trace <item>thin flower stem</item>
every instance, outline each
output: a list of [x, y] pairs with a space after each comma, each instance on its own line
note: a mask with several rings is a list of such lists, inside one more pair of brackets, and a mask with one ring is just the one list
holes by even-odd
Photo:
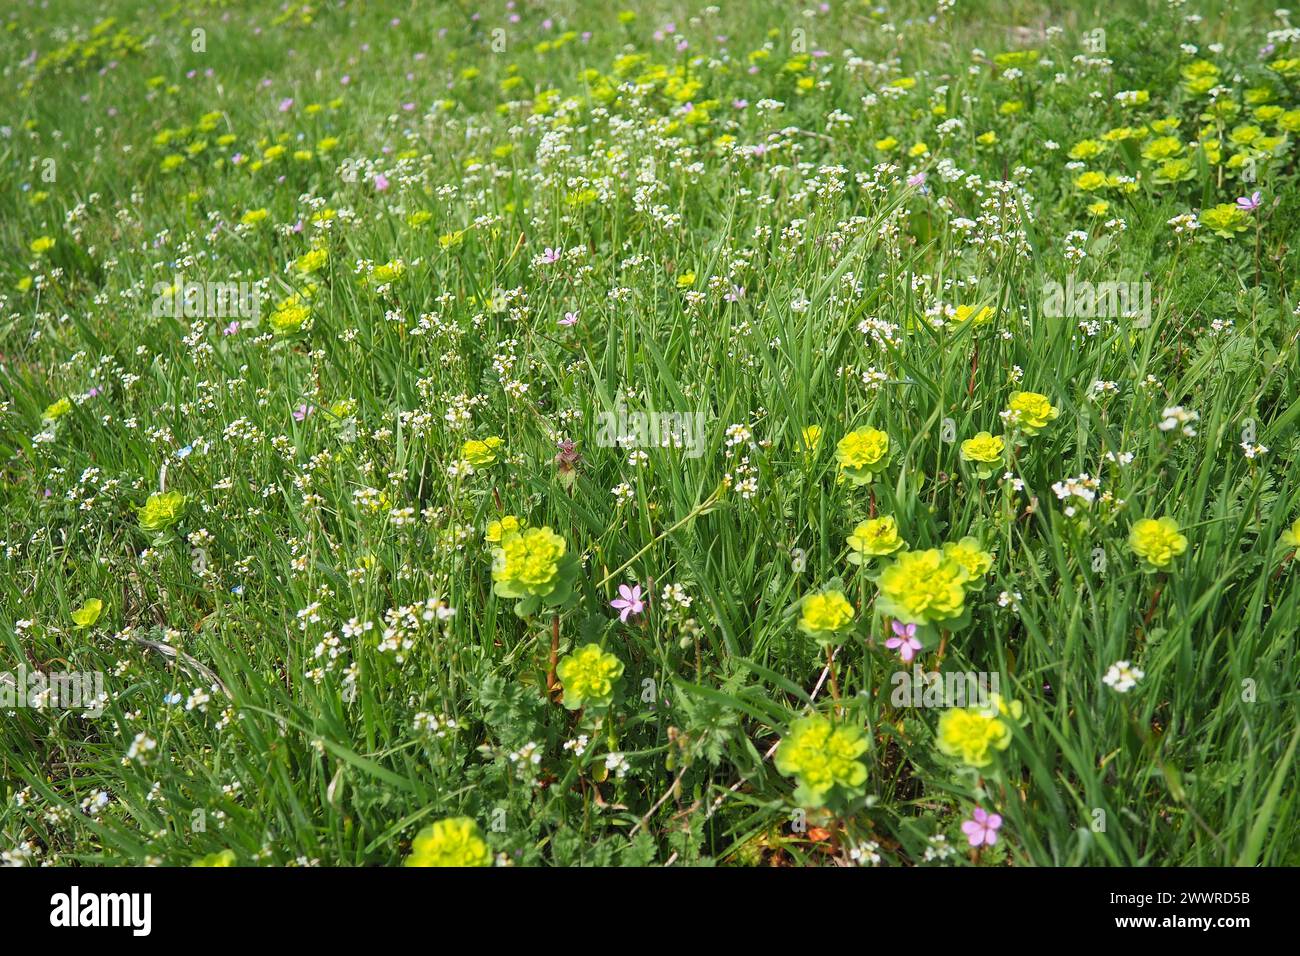
[[718, 496], [716, 491], [706, 500], [692, 509], [689, 513], [669, 528], [662, 532], [642, 548], [627, 561], [609, 573], [596, 584], [597, 589], [603, 586], [632, 565], [660, 541], [703, 513], [716, 503]]
[[827, 655], [827, 668], [828, 682], [833, 701], [838, 703], [840, 698], [839, 691], [834, 668], [834, 652], [828, 644], [826, 649]]

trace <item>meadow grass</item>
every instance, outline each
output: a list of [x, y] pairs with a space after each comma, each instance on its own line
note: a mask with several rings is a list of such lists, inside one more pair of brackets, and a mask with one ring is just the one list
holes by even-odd
[[[0, 213], [0, 849], [9, 864], [328, 865], [495, 862], [506, 865], [1272, 865], [1300, 863], [1296, 768], [1300, 513], [1296, 300], [1300, 34], [1267, 3], [826, 3], [290, 3], [13, 3], [1, 14]], [[920, 671], [995, 681], [998, 697], [962, 703], [894, 692]]]

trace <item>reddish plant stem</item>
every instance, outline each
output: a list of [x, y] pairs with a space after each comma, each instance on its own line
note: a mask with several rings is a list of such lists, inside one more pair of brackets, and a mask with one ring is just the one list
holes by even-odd
[[547, 680], [548, 693], [558, 702], [556, 695], [558, 684], [557, 672], [559, 639], [560, 621], [559, 614], [553, 616]]
[[1157, 603], [1162, 592], [1162, 588], [1157, 587], [1153, 594], [1148, 608], [1145, 614], [1143, 622], [1143, 630], [1145, 630], [1150, 623], [1156, 611]]
[[828, 660], [827, 668], [828, 678], [828, 683], [831, 693], [833, 701], [839, 702], [839, 691], [834, 669], [834, 652], [828, 645], [826, 649]]

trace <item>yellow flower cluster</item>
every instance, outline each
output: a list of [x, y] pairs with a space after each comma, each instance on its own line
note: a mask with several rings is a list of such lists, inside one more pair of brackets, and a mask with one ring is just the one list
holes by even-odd
[[875, 474], [882, 471], [887, 462], [890, 450], [890, 438], [884, 431], [869, 427], [865, 427], [850, 432], [839, 441], [836, 448], [836, 458], [842, 478], [846, 478], [856, 485], [871, 482]]
[[1220, 238], [1229, 239], [1249, 228], [1251, 219], [1244, 211], [1233, 204], [1223, 203], [1202, 211], [1199, 217], [1199, 223]]
[[928, 624], [957, 618], [963, 613], [967, 583], [972, 574], [954, 557], [945, 551], [929, 549], [902, 553], [881, 574], [878, 581], [880, 593], [876, 606], [878, 611], [906, 623]]
[[499, 437], [493, 436], [483, 440], [469, 440], [463, 443], [461, 450], [461, 458], [475, 468], [487, 466], [496, 462], [498, 450], [504, 445], [504, 441]]
[[981, 768], [992, 762], [994, 751], [1006, 750], [1011, 741], [1011, 731], [1000, 718], [1001, 706], [985, 710], [977, 707], [955, 708], [946, 711], [939, 719], [937, 746], [943, 754], [957, 759], [970, 767]]
[[963, 461], [974, 463], [978, 478], [989, 478], [993, 472], [992, 465], [1002, 461], [1006, 441], [1001, 437], [993, 436], [989, 431], [981, 431], [973, 437], [962, 442], [960, 448], [960, 456]]
[[273, 332], [280, 335], [289, 335], [308, 329], [311, 312], [310, 289], [290, 295], [276, 304], [268, 320]]
[[1166, 516], [1158, 519], [1144, 518], [1134, 523], [1131, 528], [1129, 542], [1131, 550], [1151, 569], [1163, 569], [1168, 567], [1174, 558], [1184, 553], [1188, 546], [1188, 539], [1180, 533], [1179, 525], [1174, 519]]
[[584, 707], [606, 707], [612, 702], [615, 683], [623, 674], [624, 665], [615, 655], [604, 652], [598, 644], [590, 643], [574, 651], [559, 662], [556, 672], [564, 691], [564, 703], [567, 708], [575, 710]]
[[1045, 395], [1033, 392], [1015, 391], [1009, 397], [1008, 408], [1004, 415], [1005, 419], [1026, 434], [1034, 435], [1058, 417], [1059, 411]]
[[551, 593], [558, 581], [560, 559], [564, 557], [567, 547], [565, 540], [546, 526], [508, 533], [502, 536], [499, 546], [493, 550], [493, 577], [496, 593], [504, 598], [542, 597]]
[[486, 541], [490, 543], [500, 543], [504, 536], [523, 530], [524, 522], [515, 515], [505, 515], [501, 519], [489, 522], [485, 534]]
[[842, 591], [832, 589], [806, 596], [801, 603], [802, 614], [799, 623], [799, 629], [805, 633], [818, 638], [838, 633], [851, 625], [854, 617], [854, 610]]
[[901, 537], [895, 519], [890, 516], [883, 516], [859, 523], [846, 541], [853, 552], [847, 557], [850, 563], [860, 565], [868, 558], [889, 555], [907, 546]]
[[956, 542], [948, 542], [943, 545], [943, 553], [945, 557], [954, 561], [965, 570], [971, 580], [981, 578], [991, 569], [993, 562], [992, 554], [984, 550], [978, 539], [968, 535]]
[[412, 841], [411, 852], [403, 864], [409, 867], [471, 867], [490, 866], [492, 859], [491, 852], [474, 821], [466, 816], [440, 820], [423, 828]]
[[54, 421], [68, 413], [73, 407], [71, 401], [66, 397], [60, 399], [46, 407], [42, 414], [42, 421]]
[[84, 602], [82, 606], [72, 611], [71, 616], [74, 623], [80, 628], [92, 627], [101, 616], [104, 606], [103, 599], [93, 598]]
[[795, 794], [796, 800], [808, 807], [820, 807], [837, 787], [851, 794], [859, 793], [866, 782], [867, 770], [859, 758], [868, 749], [868, 741], [860, 728], [849, 725], [836, 725], [829, 718], [814, 714], [795, 720], [788, 733], [781, 741], [774, 759], [777, 770], [784, 775], [797, 778], [799, 786]]
[[141, 528], [147, 531], [163, 531], [178, 521], [186, 503], [186, 495], [175, 491], [164, 493], [157, 493], [150, 496], [138, 513], [138, 521]]

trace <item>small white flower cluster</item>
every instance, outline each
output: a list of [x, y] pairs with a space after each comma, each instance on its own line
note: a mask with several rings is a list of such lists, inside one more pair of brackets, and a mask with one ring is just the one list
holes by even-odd
[[122, 760], [123, 765], [134, 763], [144, 765], [148, 763], [157, 747], [157, 741], [142, 731], [135, 736], [125, 756]]
[[928, 841], [928, 845], [923, 856], [923, 862], [944, 862], [956, 856], [958, 851], [947, 841], [945, 834], [939, 833], [931, 836]]
[[873, 841], [867, 841], [851, 848], [849, 852], [850, 859], [859, 866], [878, 866], [881, 862], [881, 857], [879, 853], [879, 844]]
[[888, 383], [889, 379], [888, 375], [874, 366], [870, 366], [865, 370], [860, 371], [856, 366], [841, 366], [837, 371], [837, 377], [857, 380], [866, 391], [876, 391]]
[[384, 612], [385, 628], [377, 649], [381, 651], [394, 653], [394, 659], [399, 663], [403, 663], [407, 652], [411, 650], [424, 625], [431, 624], [445, 624], [455, 616], [456, 610], [440, 600], [431, 598], [420, 604], [391, 608]]
[[543, 754], [541, 746], [534, 742], [530, 741], [516, 751], [507, 754], [507, 760], [515, 766], [517, 774], [522, 781], [527, 782], [532, 781], [535, 776], [535, 768], [540, 766]]
[[605, 767], [607, 771], [613, 774], [619, 779], [624, 778], [630, 769], [630, 763], [622, 752], [612, 752], [605, 757]]
[[899, 326], [884, 320], [868, 317], [860, 322], [857, 327], [858, 331], [872, 340], [876, 346], [882, 348], [899, 346], [902, 342], [901, 330]]
[[737, 454], [740, 449], [751, 449], [755, 447], [752, 430], [747, 424], [737, 423], [728, 426], [725, 432], [725, 454], [735, 462], [732, 469], [723, 475], [723, 483], [729, 489], [734, 490], [743, 500], [749, 500], [756, 496], [758, 491], [758, 469], [751, 462], [747, 454]]
[[92, 817], [97, 817], [100, 813], [111, 801], [111, 797], [106, 791], [95, 789], [80, 803], [81, 810], [86, 814]]
[[205, 713], [207, 704], [211, 698], [210, 694], [202, 688], [194, 688], [186, 700], [185, 708], [188, 711], [198, 710]]
[[1078, 511], [1078, 507], [1088, 507], [1095, 501], [1100, 481], [1084, 472], [1076, 478], [1068, 478], [1054, 483], [1051, 488], [1059, 500], [1067, 502], [1063, 510], [1067, 517], [1074, 517]]
[[413, 727], [417, 732], [424, 733], [439, 739], [445, 738], [448, 732], [458, 729], [458, 725], [454, 718], [443, 716], [435, 716], [427, 712], [418, 712], [413, 719]]
[[32, 863], [38, 855], [39, 851], [35, 844], [29, 841], [25, 841], [9, 850], [0, 851], [0, 867], [23, 867]]
[[1119, 660], [1110, 666], [1103, 678], [1103, 683], [1120, 693], [1126, 693], [1135, 687], [1145, 676], [1144, 672], [1140, 669], [1131, 665], [1128, 660]]
[[661, 597], [665, 610], [686, 610], [691, 607], [693, 599], [680, 583], [672, 583], [664, 587]]
[[1179, 428], [1185, 437], [1195, 437], [1197, 433], [1194, 423], [1199, 422], [1199, 413], [1185, 409], [1181, 406], [1172, 406], [1164, 409], [1161, 421], [1158, 426], [1161, 431], [1167, 432]]

